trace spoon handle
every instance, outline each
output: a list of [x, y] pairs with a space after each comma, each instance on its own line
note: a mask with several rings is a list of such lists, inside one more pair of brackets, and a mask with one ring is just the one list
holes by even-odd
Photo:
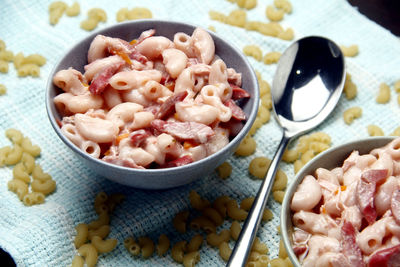
[[280, 161], [286, 147], [290, 139], [284, 134], [279, 145], [263, 181], [256, 197], [245, 222], [238, 239], [227, 264], [230, 267], [244, 267], [248, 257], [255, 237], [262, 217], [263, 212], [265, 207], [275, 179], [275, 175]]

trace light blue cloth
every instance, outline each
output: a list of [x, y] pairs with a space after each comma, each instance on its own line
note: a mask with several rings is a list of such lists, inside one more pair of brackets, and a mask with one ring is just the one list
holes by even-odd
[[[106, 24], [100, 24], [99, 28], [116, 23], [116, 12], [123, 7], [141, 6], [150, 8], [154, 18], [188, 22], [205, 27], [214, 26], [217, 34], [241, 49], [248, 44], [260, 45], [264, 53], [272, 51], [282, 51], [292, 43], [209, 20], [208, 10], [218, 10], [227, 13], [237, 8], [235, 4], [223, 0], [181, 1], [109, 1], [101, 0], [81, 1], [81, 14], [77, 17], [62, 17], [57, 25], [51, 26], [48, 21], [48, 1], [1, 0], [0, 5], [0, 38], [6, 42], [7, 49], [26, 54], [39, 53], [47, 58], [47, 64], [41, 68], [40, 78], [18, 78], [12, 64], [8, 74], [0, 74], [0, 82], [8, 87], [7, 95], [0, 96], [0, 127], [2, 131], [11, 127], [19, 129], [43, 149], [39, 161], [45, 171], [50, 173], [57, 182], [57, 191], [47, 198], [44, 204], [26, 208], [11, 191], [7, 191], [7, 182], [12, 178], [12, 169], [8, 167], [0, 168], [0, 246], [12, 255], [18, 266], [68, 266], [76, 252], [72, 242], [76, 233], [74, 227], [79, 223], [87, 223], [96, 218], [93, 208], [93, 199], [100, 190], [108, 193], [121, 192], [127, 196], [125, 202], [117, 207], [111, 218], [111, 232], [109, 237], [118, 238], [119, 244], [113, 252], [99, 256], [98, 266], [156, 266], [177, 265], [169, 254], [164, 257], [153, 256], [147, 260], [132, 257], [124, 248], [123, 241], [126, 237], [147, 235], [156, 241], [161, 233], [167, 234], [173, 243], [183, 239], [188, 240], [196, 233], [191, 231], [183, 235], [177, 234], [171, 223], [173, 217], [177, 212], [189, 208], [188, 194], [192, 188], [211, 201], [224, 194], [239, 200], [256, 194], [260, 181], [250, 179], [247, 169], [248, 163], [256, 156], [272, 157], [281, 137], [281, 133], [274, 119], [260, 129], [255, 136], [258, 144], [256, 153], [246, 158], [231, 157], [229, 161], [234, 168], [230, 179], [220, 180], [215, 173], [189, 185], [165, 191], [143, 191], [119, 185], [96, 175], [80, 162], [59, 139], [51, 127], [46, 114], [44, 96], [48, 75], [55, 64], [69, 47], [89, 34], [78, 27], [89, 8], [96, 7], [104, 8], [109, 16]], [[294, 29], [296, 39], [309, 35], [320, 35], [328, 37], [342, 45], [358, 44], [360, 53], [356, 58], [346, 58], [346, 63], [359, 92], [355, 100], [348, 101], [343, 96], [330, 118], [315, 130], [323, 131], [331, 135], [333, 145], [369, 136], [365, 127], [369, 124], [378, 124], [388, 135], [399, 125], [399, 106], [393, 88], [390, 103], [382, 105], [375, 102], [379, 84], [384, 81], [391, 85], [400, 77], [400, 44], [398, 38], [360, 14], [344, 0], [329, 1], [319, 0], [293, 1], [293, 13], [285, 16], [281, 24]], [[277, 257], [279, 240], [276, 228], [279, 223], [280, 205], [271, 199], [268, 205], [275, 217], [269, 222], [263, 223], [258, 233], [260, 240], [268, 244], [271, 258]], [[201, 259], [198, 266], [220, 266], [224, 264], [216, 249], [204, 244], [201, 250]], [[364, 115], [350, 126], [346, 125], [342, 118], [343, 111], [350, 106], [362, 106]], [[267, 21], [265, 11], [267, 5], [272, 4], [273, 0], [259, 1], [257, 8], [247, 12], [249, 20]], [[255, 68], [261, 72], [265, 80], [271, 82], [276, 65], [265, 65], [250, 58]], [[292, 165], [282, 163], [281, 167], [285, 170], [290, 180], [294, 177]], [[0, 140], [0, 146], [9, 145], [9, 141], [4, 135]], [[227, 221], [222, 227], [229, 227], [231, 222]], [[67, 0], [68, 5], [74, 1]]]

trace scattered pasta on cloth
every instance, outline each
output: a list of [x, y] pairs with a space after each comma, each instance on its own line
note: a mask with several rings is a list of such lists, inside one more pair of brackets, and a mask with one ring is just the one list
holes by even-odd
[[[326, 148], [373, 135], [400, 135], [398, 116], [400, 107], [400, 64], [398, 39], [389, 32], [362, 16], [344, 0], [336, 1], [239, 0], [235, 1], [182, 1], [177, 6], [175, 1], [156, 0], [137, 3], [126, 0], [117, 1], [110, 5], [109, 1], [14, 1], [6, 0], [0, 2], [2, 13], [0, 41], [0, 123], [3, 129], [21, 129], [24, 135], [41, 148], [40, 156], [34, 160], [42, 169], [41, 174], [50, 173], [58, 188], [46, 197], [44, 203], [27, 206], [7, 187], [15, 167], [5, 166], [0, 169], [0, 247], [10, 253], [19, 266], [80, 266], [86, 259], [86, 265], [107, 266], [193, 266], [222, 266], [228, 259], [249, 208], [261, 182], [256, 175], [261, 177], [281, 138], [281, 132], [273, 116], [270, 88], [280, 54], [265, 55], [270, 52], [282, 52], [296, 39], [310, 35], [326, 36], [341, 45], [346, 55], [347, 78], [344, 92], [336, 108], [327, 120], [312, 132], [294, 141], [289, 145], [270, 199], [249, 260], [255, 266], [291, 266], [277, 230], [284, 190], [304, 163]], [[204, 28], [210, 27], [217, 34], [241, 50], [247, 47], [244, 52], [258, 74], [261, 100], [256, 122], [233, 156], [211, 174], [191, 184], [164, 191], [143, 191], [117, 184], [95, 174], [78, 159], [58, 138], [47, 119], [44, 96], [48, 76], [56, 63], [69, 48], [94, 30], [127, 20], [147, 18], [174, 20], [195, 24]], [[108, 202], [102, 202], [103, 196], [112, 197], [114, 192], [121, 192], [125, 197], [108, 218]], [[0, 136], [0, 147], [10, 146], [10, 140], [5, 136]], [[249, 169], [251, 161], [262, 164]], [[19, 166], [16, 171], [22, 180], [26, 175], [19, 173]]]

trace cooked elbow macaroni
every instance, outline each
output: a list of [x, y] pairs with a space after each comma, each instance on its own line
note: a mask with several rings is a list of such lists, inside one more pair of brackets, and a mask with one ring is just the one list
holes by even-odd
[[[347, 266], [353, 264], [361, 266], [368, 266], [379, 259], [393, 256], [389, 251], [399, 247], [399, 243], [397, 235], [400, 228], [400, 214], [397, 207], [400, 203], [399, 169], [400, 157], [400, 138], [396, 138], [385, 146], [373, 149], [369, 154], [361, 154], [357, 151], [353, 151], [344, 161], [342, 165], [331, 170], [319, 168], [311, 175], [307, 175], [299, 185], [291, 200], [292, 221], [295, 228], [292, 236], [294, 250], [303, 266], [317, 266], [321, 264]], [[279, 255], [283, 258], [287, 256], [281, 245]]]
[[[201, 159], [216, 152], [227, 144], [241, 126], [246, 117], [244, 112], [235, 101], [250, 95], [241, 88], [241, 74], [230, 68], [220, 59], [216, 58], [214, 42], [210, 34], [201, 28], [196, 28], [190, 36], [182, 32], [176, 33], [172, 41], [162, 36], [154, 36], [155, 30], [151, 29], [142, 33], [136, 41], [131, 43], [121, 39], [98, 35], [93, 39], [88, 52], [88, 63], [84, 68], [84, 74], [71, 68], [57, 72], [53, 78], [53, 83], [65, 92], [54, 97], [54, 102], [63, 117], [61, 131], [78, 147], [92, 156], [113, 164], [134, 168], [163, 168], [181, 166]], [[90, 18], [103, 21], [107, 18], [100, 10], [95, 9], [88, 12]]]

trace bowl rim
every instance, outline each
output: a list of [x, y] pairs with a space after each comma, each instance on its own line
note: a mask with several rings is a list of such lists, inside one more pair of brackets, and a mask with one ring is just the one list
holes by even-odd
[[[239, 145], [239, 141], [242, 140], [249, 131], [256, 118], [259, 106], [258, 103], [260, 98], [258, 80], [254, 70], [249, 61], [241, 51], [236, 46], [222, 38], [217, 34], [199, 25], [177, 21], [154, 19], [141, 19], [137, 20], [117, 23], [104, 27], [93, 32], [79, 40], [67, 49], [57, 61], [50, 72], [46, 85], [45, 100], [47, 115], [53, 128], [59, 137], [67, 146], [84, 159], [94, 162], [95, 164], [104, 165], [121, 172], [131, 172], [133, 173], [153, 175], [167, 172], [172, 173], [179, 173], [189, 169], [199, 167], [209, 160], [216, 160], [222, 155], [231, 149], [236, 145]], [[147, 23], [178, 24], [195, 29], [196, 27], [200, 27], [208, 32], [212, 37], [214, 41], [217, 40], [225, 44], [233, 50], [241, 59], [249, 70], [250, 80], [253, 80], [255, 85], [254, 93], [252, 97], [254, 98], [254, 103], [250, 111], [249, 116], [242, 128], [234, 138], [230, 140], [228, 144], [218, 151], [200, 160], [181, 166], [168, 168], [150, 169], [139, 169], [122, 166], [106, 162], [100, 159], [92, 157], [81, 150], [66, 137], [61, 132], [55, 117], [52, 113], [51, 108], [52, 104], [51, 91], [50, 89], [53, 84], [53, 78], [57, 69], [66, 56], [83, 43], [93, 39], [96, 35], [101, 34], [115, 28], [122, 27], [125, 25], [132, 25], [145, 24]]]
[[[290, 185], [287, 187], [283, 202], [282, 202], [280, 218], [280, 226], [283, 242], [289, 258], [293, 264], [297, 267], [301, 267], [300, 263], [292, 248], [291, 239], [288, 233], [291, 233], [291, 229], [288, 229], [288, 223], [291, 219], [290, 212], [290, 202], [294, 193], [296, 188], [304, 178], [306, 173], [310, 171], [311, 166], [315, 164], [315, 163], [333, 152], [343, 150], [341, 149], [346, 149], [346, 151], [357, 150], [351, 147], [356, 147], [368, 142], [375, 142], [379, 141], [383, 142], [387, 144], [397, 138], [396, 136], [379, 136], [377, 137], [368, 137], [356, 140], [349, 141], [336, 146], [330, 148], [322, 152], [305, 164], [299, 172], [295, 176]], [[375, 148], [371, 148], [370, 151]]]

